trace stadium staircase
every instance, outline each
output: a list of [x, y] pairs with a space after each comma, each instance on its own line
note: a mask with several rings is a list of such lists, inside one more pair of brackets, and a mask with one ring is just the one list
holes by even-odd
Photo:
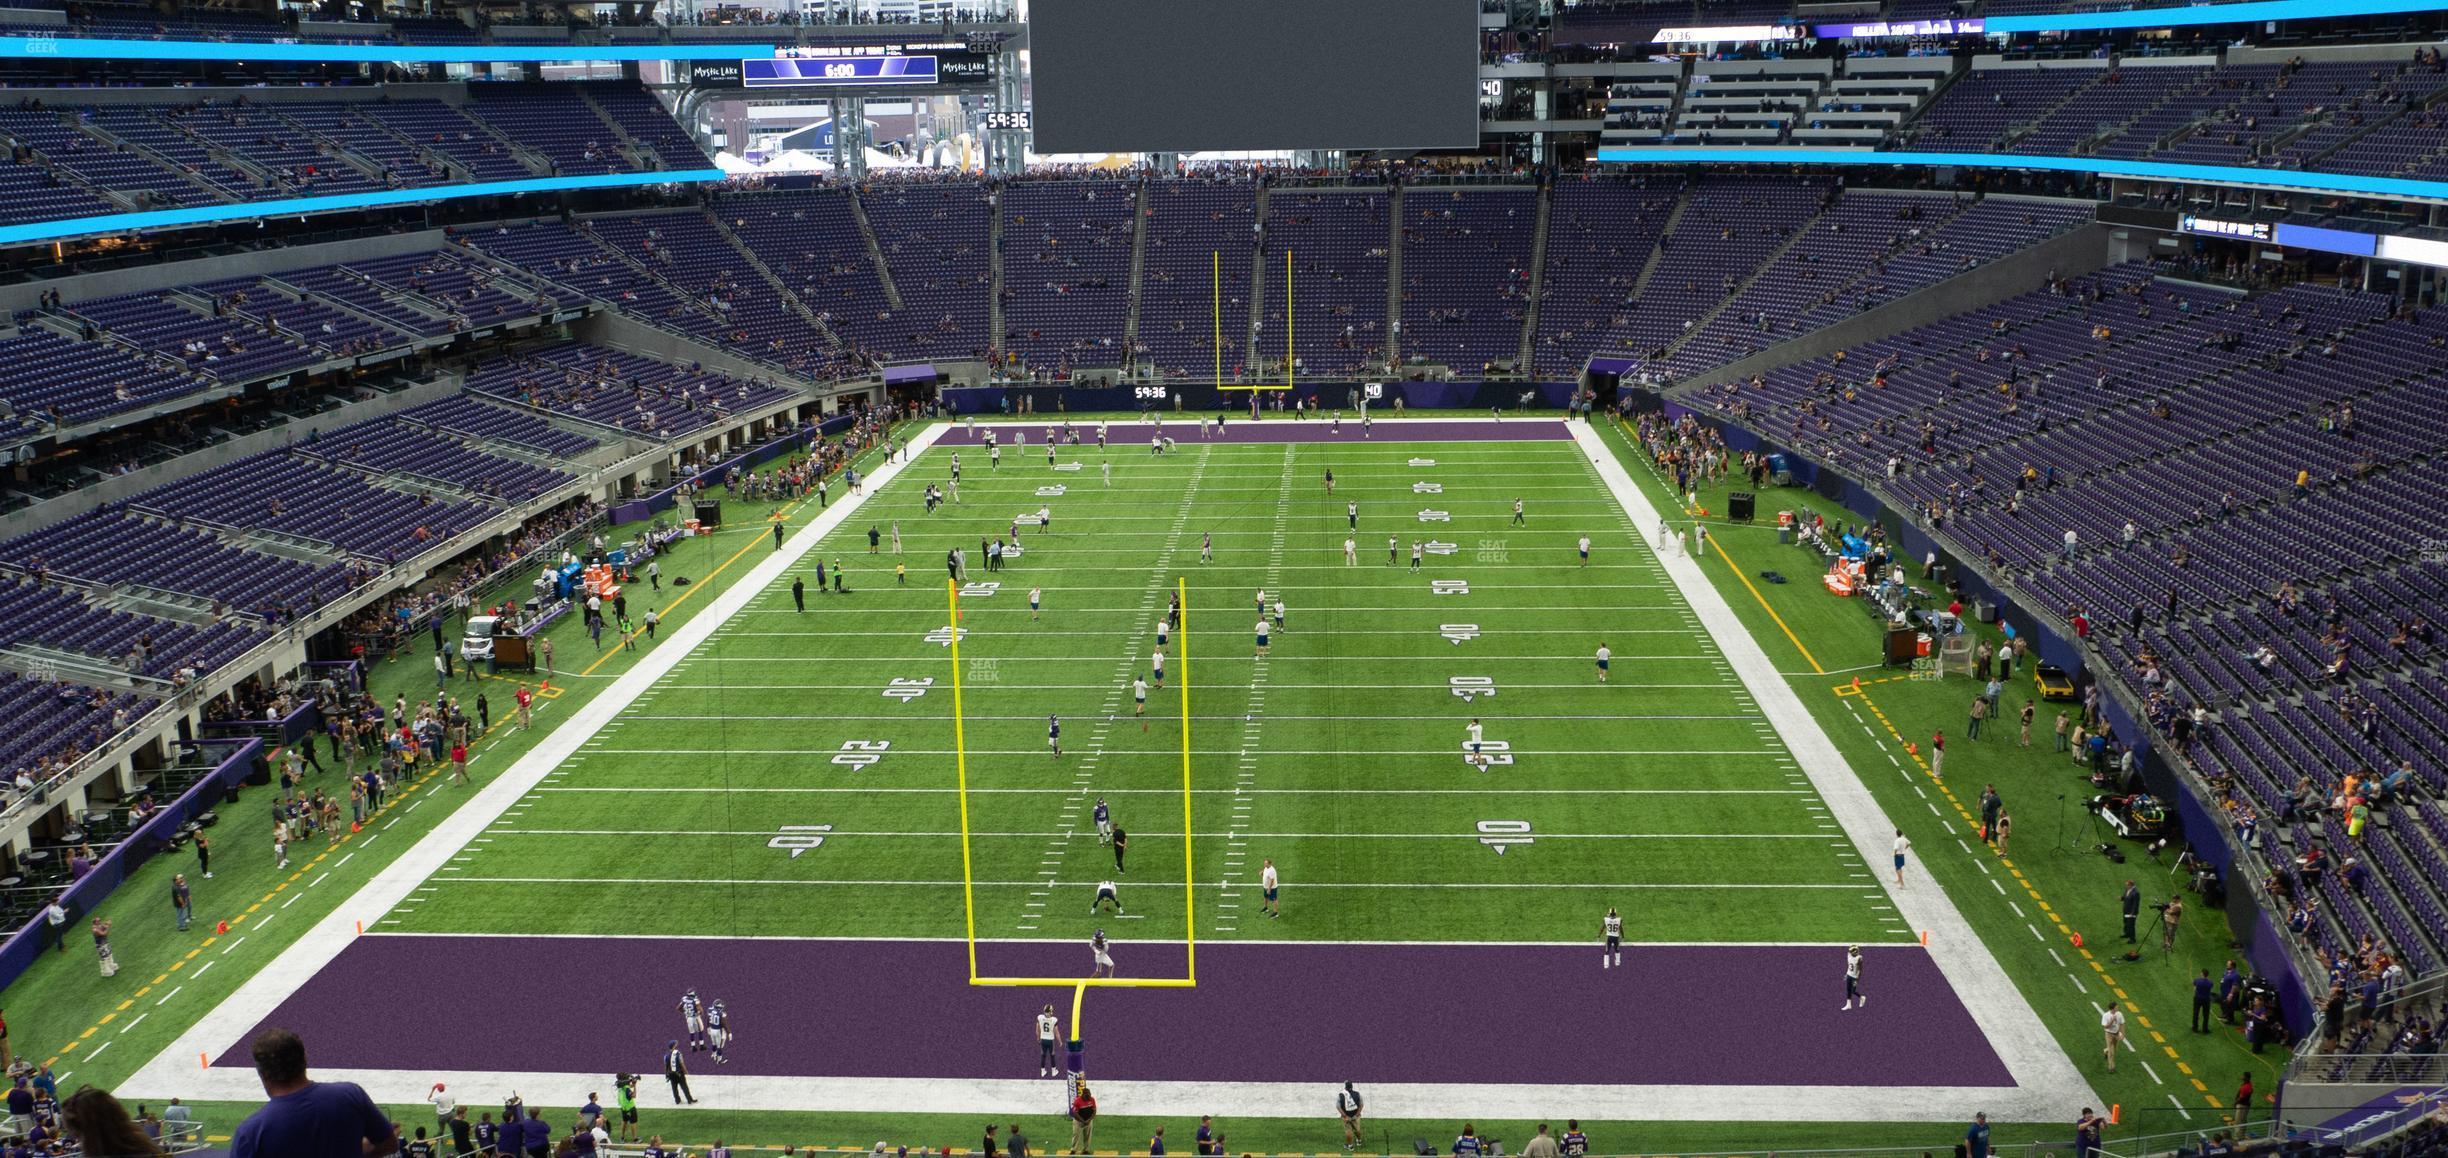
[[[97, 122], [90, 121], [76, 127], [114, 150], [140, 157], [218, 200], [231, 200], [229, 194], [200, 179], [180, 164], [149, 146], [119, 135]], [[134, 199], [125, 192], [103, 188], [60, 167], [52, 171], [65, 183], [76, 185], [119, 204], [140, 208]], [[262, 173], [250, 167], [240, 170], [259, 179]], [[227, 163], [225, 157], [214, 157]]]
[[2039, 126], [2052, 118], [2061, 110], [2089, 94], [2102, 83], [2102, 78], [2114, 71], [2113, 67], [2099, 70], [2099, 75], [2090, 82], [2068, 92], [2056, 102], [2036, 111], [2010, 126], [1990, 145], [1993, 151], [2011, 152], [2016, 144], [2033, 133]]
[[[53, 310], [46, 310], [35, 315], [24, 324], [39, 326], [74, 340], [85, 340], [81, 324], [83, 320], [68, 312], [66, 306]], [[116, 348], [147, 365], [163, 366], [167, 361], [157, 357], [150, 351], [115, 334], [97, 323], [94, 327], [98, 341], [107, 346]]]
[[845, 191], [848, 206], [877, 274], [882, 292], [890, 308], [896, 313], [903, 309], [902, 299], [893, 278], [892, 271], [866, 213], [861, 197], [856, 190]]
[[[161, 117], [157, 109], [145, 109], [146, 113], [171, 132], [179, 135], [213, 161], [258, 183], [261, 190], [272, 191], [280, 189], [283, 182], [271, 170], [217, 143], [180, 120]], [[149, 153], [147, 158], [166, 163], [168, 159], [159, 153]], [[169, 163], [168, 168], [175, 172], [180, 170], [180, 166]]]
[[1123, 335], [1123, 350], [1126, 359], [1133, 358], [1137, 345], [1147, 248], [1147, 224], [1150, 212], [1148, 183], [1143, 181], [1136, 184], [1134, 191], [1134, 219], [1132, 237], [1132, 249]]
[[1390, 365], [1401, 365], [1403, 259], [1404, 192], [1402, 186], [1397, 185], [1388, 192], [1388, 221], [1389, 225], [1385, 325], [1385, 359]]
[[473, 490], [439, 477], [421, 474], [395, 467], [383, 467], [360, 463], [344, 457], [314, 460], [343, 474], [354, 475], [370, 485], [421, 497], [430, 496], [456, 501], [477, 501], [483, 497]]
[[1937, 85], [1909, 110], [1893, 129], [1881, 147], [1894, 148], [1909, 147], [1917, 136], [1918, 124], [1930, 109], [1937, 107], [1951, 89], [1972, 71], [1965, 67], [1954, 67], [1939, 77]]
[[632, 168], [652, 169], [661, 167], [660, 157], [654, 150], [631, 136], [617, 118], [602, 106], [585, 85], [572, 86], [583, 103], [605, 127], [623, 151], [624, 158]]
[[380, 185], [386, 182], [388, 174], [385, 168], [370, 158], [350, 148], [347, 143], [313, 130], [303, 123], [283, 114], [278, 104], [272, 104], [262, 108], [277, 123], [302, 139], [314, 142], [325, 158], [338, 161]]
[[839, 338], [722, 218], [720, 213], [706, 209], [705, 215], [718, 235], [738, 253], [745, 263], [762, 277], [768, 286], [789, 309], [823, 337], [828, 344], [838, 349], [842, 344]]
[[988, 334], [991, 348], [999, 351], [1007, 349], [1003, 306], [1004, 276], [1003, 247], [1004, 221], [1002, 192], [998, 191], [989, 197], [989, 234], [987, 252], [990, 273]]
[[1553, 197], [1552, 186], [1541, 184], [1537, 194], [1537, 212], [1532, 241], [1530, 276], [1524, 319], [1515, 364], [1526, 373], [1533, 365], [1541, 300], [1544, 295], [1545, 264]]
[[1250, 257], [1251, 268], [1249, 306], [1250, 323], [1237, 338], [1243, 348], [1242, 365], [1254, 368], [1259, 365], [1257, 354], [1257, 320], [1265, 315], [1262, 303], [1272, 300], [1268, 295], [1267, 283], [1268, 263], [1265, 259], [1265, 239], [1270, 202], [1270, 187], [1261, 184], [1254, 194], [1253, 220], [1257, 227]]
[[1676, 237], [1685, 213], [1691, 202], [1691, 187], [1687, 185], [1677, 196], [1676, 203], [1651, 242], [1651, 249], [1625, 299], [1636, 302], [1642, 299], [1655, 272], [1662, 262], [1668, 241]]
[[[2360, 127], [2357, 132], [2302, 162], [2302, 168], [2322, 169], [2330, 159], [2343, 156], [2357, 143], [2388, 127], [2418, 115], [2418, 110], [2426, 111], [2448, 101], [2442, 94], [2433, 94], [2433, 97], [2411, 107], [2400, 107], [2392, 111], [2392, 115], [2377, 118]], [[2435, 150], [2428, 156], [2437, 156], [2441, 150]]]
[[[472, 181], [476, 179], [465, 163], [446, 152], [432, 147], [428, 141], [418, 139], [375, 117], [362, 118], [361, 125], [368, 131], [381, 134], [415, 150], [418, 157], [429, 164], [438, 165], [456, 181]], [[470, 133], [481, 132], [489, 143], [496, 145], [504, 154], [532, 174], [548, 173], [551, 167], [538, 156], [494, 132], [489, 124], [469, 116]]]
[[[1679, 352], [1683, 347], [1706, 332], [1717, 318], [1741, 298], [1762, 275], [1776, 266], [1785, 255], [1805, 239], [1825, 216], [1824, 206], [1792, 229], [1784, 242], [1771, 251], [1710, 309], [1694, 319], [1664, 350], [1667, 358]], [[1643, 281], [1645, 285], [1647, 273], [1645, 269]]]
[[[357, 304], [333, 294], [325, 294], [315, 299], [318, 305], [352, 316], [367, 323], [388, 328], [397, 328], [397, 323], [362, 308]], [[393, 308], [428, 317], [438, 325], [447, 322], [448, 315], [422, 305], [385, 294], [386, 300]], [[288, 296], [293, 300], [304, 300], [308, 291], [276, 274], [263, 276], [261, 284]], [[342, 275], [352, 281], [383, 293], [379, 286], [343, 268]]]

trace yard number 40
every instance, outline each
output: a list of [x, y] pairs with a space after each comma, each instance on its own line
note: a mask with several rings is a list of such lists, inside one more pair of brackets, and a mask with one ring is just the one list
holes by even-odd
[[826, 825], [793, 825], [781, 826], [779, 834], [769, 840], [768, 847], [772, 849], [789, 849], [791, 859], [796, 859], [804, 853], [822, 846], [827, 838], [823, 834], [831, 832], [834, 826]]
[[1490, 847], [1501, 857], [1510, 846], [1534, 844], [1530, 822], [1515, 820], [1481, 820], [1476, 825], [1479, 842]]

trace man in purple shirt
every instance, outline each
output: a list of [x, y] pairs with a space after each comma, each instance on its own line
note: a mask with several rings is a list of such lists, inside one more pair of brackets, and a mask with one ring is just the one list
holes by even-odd
[[252, 1045], [253, 1061], [269, 1102], [239, 1125], [230, 1144], [232, 1158], [381, 1158], [396, 1151], [397, 1131], [360, 1086], [350, 1082], [320, 1083], [308, 1080], [306, 1051], [300, 1038], [286, 1029], [271, 1028], [258, 1035]]

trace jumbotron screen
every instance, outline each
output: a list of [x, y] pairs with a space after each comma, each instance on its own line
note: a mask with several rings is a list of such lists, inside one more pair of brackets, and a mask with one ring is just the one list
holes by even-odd
[[1477, 0], [1033, 0], [1029, 16], [1036, 152], [1061, 153], [1470, 148], [1477, 144]]

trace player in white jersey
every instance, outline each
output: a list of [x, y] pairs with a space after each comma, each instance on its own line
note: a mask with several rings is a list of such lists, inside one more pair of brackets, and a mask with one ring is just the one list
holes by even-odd
[[1473, 718], [1467, 726], [1466, 761], [1485, 771], [1488, 765], [1481, 751], [1483, 736], [1483, 724], [1478, 718]]
[[1595, 654], [1597, 677], [1602, 682], [1608, 682], [1611, 660], [1611, 649], [1601, 640]]
[[1157, 650], [1151, 653], [1152, 674], [1154, 685], [1158, 690], [1162, 690], [1164, 686], [1164, 666], [1165, 656], [1163, 650]]
[[695, 990], [689, 989], [680, 999], [677, 1006], [683, 1018], [691, 1051], [702, 1050], [705, 1046], [705, 1027], [701, 1002]]
[[1056, 1050], [1059, 1037], [1059, 1021], [1052, 1004], [1046, 1004], [1036, 1018], [1036, 1026], [1040, 1052], [1039, 1077], [1058, 1077], [1059, 1069], [1056, 1057]]
[[1270, 648], [1269, 621], [1262, 617], [1255, 622], [1255, 654], [1260, 657], [1266, 657], [1269, 653]]
[[1621, 952], [1622, 919], [1617, 908], [1611, 907], [1603, 919], [1604, 947], [1602, 951], [1602, 968], [1610, 968], [1621, 964]]
[[1269, 919], [1277, 919], [1280, 915], [1278, 899], [1279, 889], [1279, 876], [1270, 858], [1262, 861], [1261, 880], [1264, 904]]
[[1577, 544], [1580, 566], [1585, 568], [1588, 562], [1591, 544], [1591, 540], [1585, 535], [1579, 537]]
[[1042, 587], [1032, 587], [1029, 597], [1032, 621], [1037, 621], [1040, 617], [1040, 610], [1042, 595]]
[[[1356, 540], [1348, 536], [1343, 543], [1344, 566], [1357, 566], [1356, 551]], [[1263, 612], [1263, 598], [1261, 604]]]
[[1104, 486], [1110, 487], [1111, 483], [1111, 466], [1109, 461], [1100, 462], [1100, 469]]
[[709, 1046], [712, 1057], [718, 1063], [728, 1064], [725, 1053], [732, 1036], [728, 1014], [724, 1004], [719, 998], [711, 1003], [707, 1013], [706, 1023]]
[[1279, 596], [1273, 603], [1273, 623], [1278, 632], [1285, 631], [1286, 608], [1285, 604]]
[[1145, 716], [1148, 686], [1145, 680], [1135, 676], [1132, 682], [1135, 705], [1135, 715], [1141, 720], [1143, 733], [1149, 729]]
[[1893, 846], [1893, 867], [1896, 884], [1900, 887], [1904, 885], [1904, 872], [1908, 853], [1913, 844], [1899, 828], [1895, 835]]
[[1091, 914], [1096, 915], [1106, 903], [1111, 903], [1114, 913], [1119, 914], [1124, 911], [1118, 899], [1118, 891], [1114, 881], [1108, 879], [1100, 881], [1096, 888], [1096, 894], [1092, 901]]
[[1866, 1008], [1866, 995], [1861, 992], [1860, 985], [1863, 959], [1860, 946], [1854, 945], [1848, 948], [1845, 967], [1846, 1001], [1840, 1011], [1853, 1009], [1857, 1001]]
[[[1091, 977], [1102, 976], [1110, 977], [1115, 975], [1115, 965], [1109, 951], [1109, 945], [1101, 928], [1094, 931], [1091, 944], [1094, 961]], [[1110, 882], [1106, 882], [1100, 889], [1108, 892], [1112, 887]]]

